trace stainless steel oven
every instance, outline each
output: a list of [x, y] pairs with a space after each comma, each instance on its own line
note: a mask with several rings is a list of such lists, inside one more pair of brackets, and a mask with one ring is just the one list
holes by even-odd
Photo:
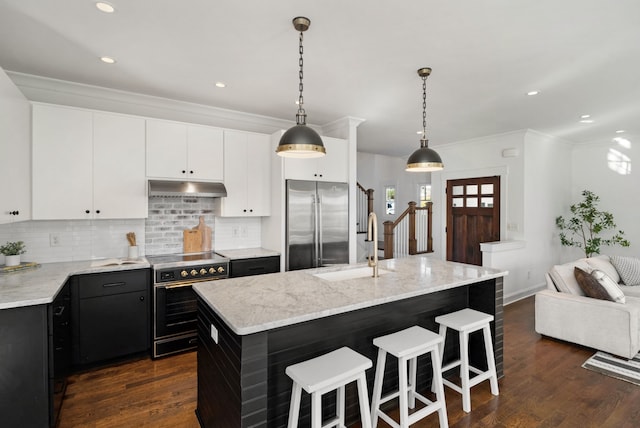
[[212, 252], [201, 253], [168, 255], [156, 256], [146, 256], [152, 267], [153, 277], [153, 338], [152, 356], [155, 358], [187, 350], [197, 348], [197, 334], [196, 330], [197, 316], [196, 294], [192, 289], [192, 283], [228, 278], [229, 260]]

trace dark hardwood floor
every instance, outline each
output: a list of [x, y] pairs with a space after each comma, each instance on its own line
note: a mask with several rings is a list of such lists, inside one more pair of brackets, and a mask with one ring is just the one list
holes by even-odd
[[[640, 387], [583, 369], [580, 365], [595, 351], [580, 346], [540, 337], [534, 330], [534, 299], [531, 297], [505, 307], [504, 348], [505, 377], [499, 381], [500, 394], [497, 398], [491, 395], [488, 381], [472, 388], [472, 413], [466, 414], [461, 410], [460, 396], [447, 388], [446, 395], [449, 423], [452, 428], [479, 427], [640, 427]], [[199, 427], [194, 411], [196, 406], [196, 353], [193, 352], [153, 361], [147, 358], [111, 367], [97, 369], [74, 375], [69, 380], [69, 385], [62, 408], [59, 428], [78, 427]], [[412, 426], [417, 428], [438, 427], [438, 415], [432, 415]], [[386, 427], [385, 422], [380, 422], [378, 427]]]

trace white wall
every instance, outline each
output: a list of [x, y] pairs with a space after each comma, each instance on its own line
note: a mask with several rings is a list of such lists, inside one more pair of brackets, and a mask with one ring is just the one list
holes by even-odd
[[[436, 147], [445, 164], [443, 172], [434, 173], [432, 181], [434, 204], [434, 248], [442, 259], [446, 257], [446, 242], [444, 229], [446, 225], [446, 200], [444, 191], [447, 180], [495, 175], [501, 176], [501, 241], [524, 241], [524, 247], [492, 259], [504, 264], [491, 266], [509, 270], [509, 275], [505, 278], [504, 289], [505, 302], [513, 301], [531, 294], [544, 286], [544, 274], [550, 266], [557, 263], [560, 246], [555, 233], [555, 218], [571, 189], [571, 145], [558, 139], [528, 130], [485, 137]], [[510, 148], [511, 154], [503, 151]]]
[[[568, 214], [569, 205], [582, 200], [581, 191], [590, 190], [600, 197], [599, 209], [612, 213], [618, 230], [623, 230], [627, 238], [632, 244], [627, 249], [619, 246], [601, 247], [601, 253], [611, 255], [625, 255], [640, 257], [640, 223], [638, 219], [638, 199], [640, 184], [640, 177], [638, 164], [634, 164], [634, 160], [640, 160], [640, 136], [623, 135], [630, 143], [630, 147], [625, 147], [612, 140], [593, 144], [576, 146], [573, 152], [572, 170], [573, 168], [571, 194], [562, 214]], [[630, 170], [628, 174], [622, 174], [611, 169], [608, 160], [611, 149], [628, 157]], [[565, 261], [584, 256], [579, 249], [564, 247], [562, 251], [562, 260]]]

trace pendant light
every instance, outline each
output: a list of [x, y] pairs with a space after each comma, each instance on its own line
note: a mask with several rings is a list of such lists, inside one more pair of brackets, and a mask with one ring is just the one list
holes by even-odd
[[285, 132], [282, 136], [276, 151], [279, 156], [297, 158], [312, 158], [324, 156], [326, 152], [321, 137], [311, 128], [306, 125], [306, 113], [303, 107], [303, 32], [309, 28], [310, 24], [310, 20], [305, 17], [297, 17], [293, 19], [293, 26], [300, 33], [299, 38], [299, 88], [298, 111], [296, 115], [296, 125]]
[[407, 161], [406, 171], [415, 172], [429, 172], [442, 170], [444, 167], [442, 160], [438, 153], [428, 147], [428, 140], [426, 136], [426, 80], [432, 71], [431, 68], [426, 67], [418, 69], [418, 75], [423, 79], [423, 127], [422, 136], [420, 140], [420, 148], [411, 154]]

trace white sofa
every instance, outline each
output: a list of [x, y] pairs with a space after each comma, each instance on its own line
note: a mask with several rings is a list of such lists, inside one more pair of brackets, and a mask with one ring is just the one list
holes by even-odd
[[619, 284], [625, 295], [625, 303], [620, 303], [588, 297], [584, 295], [574, 276], [574, 267], [579, 267], [589, 272], [595, 268], [604, 272], [616, 282], [620, 283], [620, 277], [607, 256], [598, 256], [555, 266], [546, 274], [547, 288], [535, 295], [535, 330], [540, 334], [593, 348], [626, 358], [633, 358], [640, 350], [640, 286], [627, 286]]

